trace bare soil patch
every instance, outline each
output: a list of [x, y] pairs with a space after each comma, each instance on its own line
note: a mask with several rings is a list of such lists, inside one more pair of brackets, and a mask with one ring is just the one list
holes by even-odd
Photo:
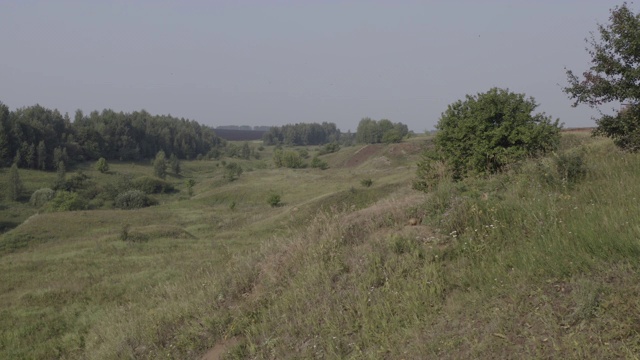
[[344, 166], [349, 168], [359, 166], [365, 162], [371, 157], [382, 150], [385, 146], [381, 144], [369, 144], [361, 148], [350, 158], [345, 162]]
[[236, 336], [231, 338], [222, 340], [219, 342], [212, 348], [204, 354], [201, 360], [220, 360], [226, 354], [228, 350], [239, 343], [239, 340]]

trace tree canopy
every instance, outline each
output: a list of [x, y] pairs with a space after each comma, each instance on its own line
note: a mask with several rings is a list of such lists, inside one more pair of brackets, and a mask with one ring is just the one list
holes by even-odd
[[594, 134], [607, 136], [613, 138], [615, 143], [624, 149], [632, 151], [640, 150], [640, 14], [635, 14], [626, 3], [610, 10], [609, 24], [604, 25], [598, 24], [598, 39], [593, 32], [587, 42], [590, 47], [587, 51], [591, 57], [591, 66], [580, 77], [572, 71], [567, 69], [567, 74], [569, 85], [563, 89], [574, 102], [574, 106], [581, 104], [586, 104], [594, 108], [598, 108], [605, 104], [616, 101], [624, 104], [623, 108], [615, 115], [608, 115], [604, 114], [596, 121], [597, 127]]
[[217, 137], [212, 128], [201, 125], [194, 121], [165, 115], [152, 115], [143, 110], [130, 113], [117, 112], [107, 109], [101, 112], [95, 111], [86, 116], [78, 109], [72, 122], [68, 115], [36, 105], [11, 111], [0, 101], [0, 166], [6, 166], [17, 160], [18, 167], [48, 170], [55, 169], [60, 161], [70, 162], [96, 160], [103, 157], [107, 160], [128, 160], [151, 159], [161, 150], [182, 159], [193, 159], [199, 154], [206, 154], [213, 149], [224, 146], [224, 141]]
[[[524, 94], [513, 93], [499, 88], [493, 88], [485, 93], [480, 93], [474, 96], [467, 95], [465, 100], [460, 100], [449, 105], [436, 126], [438, 131], [435, 138], [435, 149], [427, 152], [419, 165], [422, 172], [430, 170], [429, 163], [438, 159], [446, 163], [454, 178], [461, 178], [470, 173], [489, 174], [500, 170], [506, 165], [524, 158], [541, 154], [551, 150], [557, 146], [560, 135], [559, 119], [554, 121], [543, 113], [533, 113], [538, 106], [533, 98], [526, 98]], [[429, 176], [419, 171], [419, 177], [424, 179]]]
[[400, 142], [408, 133], [408, 129], [407, 125], [400, 123], [394, 123], [387, 119], [382, 119], [378, 121], [368, 118], [363, 118], [358, 125], [356, 135], [356, 142], [370, 144], [379, 143], [391, 143]]
[[295, 146], [318, 145], [334, 142], [339, 140], [341, 136], [340, 130], [337, 128], [335, 123], [330, 123], [324, 122], [322, 123], [302, 123], [271, 127], [268, 132], [264, 134], [263, 141], [265, 145], [280, 145]]

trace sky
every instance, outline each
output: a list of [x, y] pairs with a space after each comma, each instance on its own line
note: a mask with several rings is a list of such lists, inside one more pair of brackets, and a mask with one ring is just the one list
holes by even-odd
[[575, 108], [561, 88], [567, 85], [566, 68], [580, 74], [591, 66], [585, 39], [601, 25], [608, 22], [609, 10], [622, 2], [598, 0], [376, 1], [268, 1], [168, 1], [156, 0], [122, 1], [94, 0], [70, 1], [0, 0], [0, 101], [13, 109], [38, 104], [73, 116], [77, 108], [87, 113], [105, 108], [126, 112], [144, 109], [153, 114], [169, 114], [198, 121], [209, 126], [234, 125], [266, 126], [305, 122], [334, 122], [342, 131], [355, 130], [362, 117], [402, 122], [415, 132], [432, 130], [449, 103], [499, 87], [535, 98], [539, 111], [558, 119], [567, 127], [591, 127], [598, 112], [584, 105]]

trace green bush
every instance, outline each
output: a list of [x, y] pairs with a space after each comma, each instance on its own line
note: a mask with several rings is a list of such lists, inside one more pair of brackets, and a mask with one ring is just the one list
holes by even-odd
[[[472, 96], [467, 95], [466, 99], [449, 105], [436, 126], [439, 131], [435, 137], [435, 153], [445, 161], [452, 171], [454, 179], [459, 179], [471, 173], [488, 174], [502, 170], [507, 165], [528, 158], [544, 154], [556, 148], [560, 139], [560, 129], [559, 120], [554, 121], [543, 113], [531, 114], [538, 106], [533, 98], [525, 98], [524, 94], [511, 93], [507, 90], [492, 88], [487, 92]], [[432, 161], [428, 157], [421, 161]]]
[[299, 149], [298, 152], [303, 159], [307, 159], [309, 157], [309, 153], [307, 149], [305, 148], [301, 148], [303, 149]]
[[554, 157], [556, 168], [562, 179], [565, 184], [572, 185], [584, 179], [587, 173], [587, 168], [585, 162], [583, 153], [578, 151], [570, 151], [559, 154]]
[[55, 191], [49, 188], [42, 188], [35, 191], [31, 196], [30, 200], [30, 204], [35, 207], [40, 207], [49, 201], [53, 199], [55, 195]]
[[337, 142], [333, 142], [331, 143], [325, 144], [323, 148], [320, 149], [319, 154], [320, 155], [322, 155], [336, 152], [340, 150], [340, 146]]
[[88, 205], [87, 201], [81, 197], [78, 193], [66, 191], [57, 191], [54, 197], [50, 201], [46, 203], [46, 210], [51, 212], [62, 211], [72, 211], [83, 210], [87, 209]]
[[194, 179], [188, 179], [185, 183], [185, 184], [187, 187], [188, 192], [189, 196], [193, 196], [193, 187], [194, 187], [196, 183]]
[[270, 194], [267, 201], [271, 207], [277, 207], [281, 206], [281, 197], [279, 194], [273, 193], [271, 194]]
[[366, 179], [362, 179], [360, 182], [363, 187], [371, 187], [373, 183], [372, 179], [368, 178]]
[[322, 170], [326, 170], [328, 168], [328, 164], [326, 161], [322, 160], [317, 156], [314, 156], [312, 159], [310, 164], [312, 168], [318, 168]]
[[418, 162], [417, 177], [412, 184], [414, 189], [427, 192], [436, 186], [442, 181], [449, 180], [451, 176], [451, 172], [445, 160], [432, 149], [426, 149], [422, 155], [422, 159]]
[[139, 190], [130, 190], [120, 194], [115, 198], [114, 205], [116, 208], [125, 209], [135, 209], [147, 207], [155, 204], [156, 203], [143, 192]]
[[237, 180], [239, 177], [243, 172], [243, 171], [242, 167], [238, 164], [234, 162], [232, 162], [225, 165], [225, 168], [223, 177], [227, 180], [231, 182]]
[[137, 178], [132, 181], [132, 185], [133, 189], [139, 190], [147, 194], [157, 194], [173, 192], [175, 189], [171, 184], [164, 180], [157, 178], [142, 176], [144, 177]]
[[538, 160], [534, 169], [527, 165], [521, 172], [526, 176], [537, 179], [541, 183], [549, 186], [558, 188], [563, 187], [571, 187], [585, 178], [587, 174], [587, 167], [584, 158], [584, 152], [577, 150], [572, 150], [553, 155], [552, 157], [546, 157]]
[[105, 158], [103, 157], [102, 157], [96, 162], [95, 166], [96, 170], [101, 171], [99, 172], [104, 173], [108, 172], [109, 168], [109, 166]]
[[297, 168], [301, 168], [305, 167], [302, 156], [298, 152], [291, 150], [275, 150], [273, 156], [273, 160], [276, 167], [284, 167], [296, 169]]

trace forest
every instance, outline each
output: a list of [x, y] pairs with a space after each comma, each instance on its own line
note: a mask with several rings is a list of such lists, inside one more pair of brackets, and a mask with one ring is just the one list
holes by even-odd
[[101, 112], [93, 111], [87, 116], [77, 109], [73, 122], [67, 114], [63, 115], [56, 109], [52, 110], [39, 105], [30, 106], [11, 111], [5, 103], [0, 102], [0, 166], [8, 166], [15, 162], [21, 168], [48, 170], [56, 169], [60, 160], [66, 164], [94, 160], [103, 157], [108, 160], [136, 160], [152, 158], [161, 150], [168, 154], [172, 154], [181, 159], [195, 159], [199, 154], [205, 155], [212, 150], [225, 146], [225, 141], [219, 138], [212, 128], [200, 124], [195, 121], [164, 115], [152, 115], [144, 110], [127, 113], [106, 109]]

